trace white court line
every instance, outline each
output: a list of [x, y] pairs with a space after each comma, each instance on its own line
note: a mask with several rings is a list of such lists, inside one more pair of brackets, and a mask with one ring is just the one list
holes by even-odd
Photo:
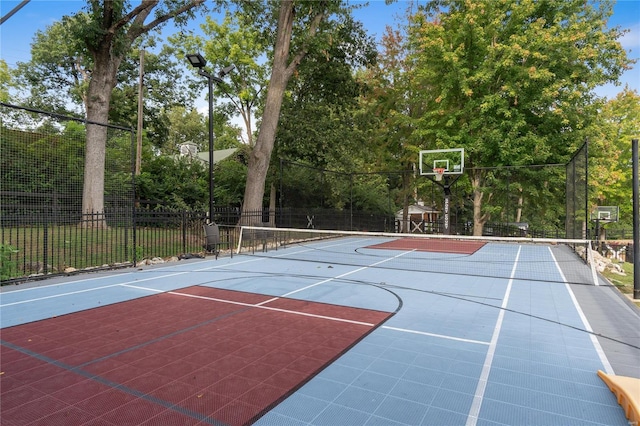
[[[256, 259], [250, 259], [230, 264], [218, 265], [210, 267], [202, 268], [191, 271], [185, 271], [133, 280], [120, 283], [80, 290], [53, 295], [35, 298], [4, 304], [0, 304], [0, 308], [4, 307], [17, 305], [50, 299], [68, 296], [115, 287], [120, 286], [127, 286], [136, 283], [162, 279], [170, 277], [182, 275], [214, 269], [221, 268], [227, 266], [263, 260], [263, 258]], [[78, 283], [84, 281], [90, 281], [88, 280], [73, 281], [73, 283]], [[36, 287], [33, 289], [43, 289], [43, 287]], [[127, 273], [127, 275], [132, 274], [136, 274], [134, 273]], [[113, 276], [109, 276], [108, 278], [113, 278]]]
[[[292, 253], [293, 252], [287, 252], [282, 254], [271, 256], [270, 257], [276, 258], [280, 258], [288, 256], [294, 254], [304, 253], [306, 252], [318, 250], [318, 248], [308, 248], [308, 249], [296, 251]], [[320, 250], [324, 250], [329, 248], [346, 245], [353, 245], [354, 241], [346, 241], [339, 243], [332, 244], [326, 245], [318, 244]], [[368, 239], [356, 240], [355, 242], [359, 244], [359, 241], [366, 241], [372, 238], [366, 238]], [[298, 259], [290, 259], [294, 261], [298, 261]], [[282, 250], [286, 250], [286, 246], [285, 248]]]
[[609, 362], [607, 357], [597, 338], [593, 333], [593, 330], [590, 325], [575, 296], [554, 255], [550, 247], [548, 249], [555, 264], [556, 268], [565, 284], [565, 287], [583, 324], [584, 328], [589, 332], [589, 336], [606, 373], [609, 374], [614, 374], [613, 368]]
[[[41, 286], [24, 288], [5, 292], [0, 291], [0, 295], [8, 295], [17, 293], [30, 291], [41, 290], [44, 288], [50, 288], [58, 286], [63, 286], [104, 279], [113, 278], [113, 275], [108, 275], [104, 276], [87, 278], [80, 279], [76, 281], [72, 281], [56, 283], [53, 283], [46, 286]], [[137, 272], [128, 272], [118, 275], [120, 277], [127, 275], [135, 274]], [[54, 279], [59, 277], [51, 277]]]
[[517, 254], [514, 263], [498, 317], [487, 353], [483, 367], [475, 393], [474, 398], [467, 417], [466, 426], [476, 426], [479, 414], [492, 365], [493, 360], [505, 313], [505, 308], [507, 307], [513, 282], [522, 246], [519, 246]]
[[[125, 283], [121, 283], [87, 289], [70, 292], [63, 293], [37, 298], [29, 299], [21, 301], [4, 304], [0, 305], [2, 307], [17, 305], [27, 303], [61, 297], [84, 293], [94, 291], [125, 285], [130, 283], [147, 281], [157, 279], [157, 277], [149, 277], [149, 278], [132, 281]], [[166, 277], [175, 276], [184, 274], [186, 272], [182, 272], [163, 276]]]
[[[169, 291], [168, 294], [219, 302], [224, 303], [267, 310], [280, 312], [328, 320], [372, 327], [376, 324], [333, 317], [290, 310], [279, 308], [264, 306], [262, 302], [258, 304], [254, 304], [210, 297], [177, 292], [173, 291]], [[123, 285], [129, 287], [133, 287], [154, 292], [158, 292], [158, 290], [137, 286]]]
[[[44, 300], [68, 296], [120, 286], [152, 280], [161, 279], [169, 277], [204, 271], [264, 260], [266, 258], [252, 258], [250, 259], [226, 264], [219, 264], [203, 268], [161, 275], [156, 275], [152, 277], [127, 281], [120, 283], [63, 293], [4, 304], [0, 304], [0, 307], [4, 307], [17, 305]], [[4, 295], [14, 294], [20, 292], [48, 289], [58, 286], [62, 286], [76, 284], [81, 284], [97, 280], [118, 278], [130, 275], [136, 275], [142, 272], [148, 272], [161, 271], [162, 269], [173, 268], [177, 265], [167, 265], [149, 270], [130, 272], [118, 275], [110, 275], [81, 279], [73, 281], [52, 284], [50, 287], [39, 286], [16, 290], [4, 293]], [[295, 252], [298, 253], [313, 250], [311, 249]], [[288, 253], [273, 257], [279, 257], [287, 255], [292, 253]], [[208, 261], [204, 262], [211, 262], [214, 260]]]
[[[161, 270], [185, 266], [182, 264], [178, 265], [174, 264], [170, 264], [163, 266], [156, 266], [151, 269], [139, 270], [117, 274], [109, 274], [113, 271], [99, 271], [108, 274], [103, 276], [86, 278], [66, 282], [52, 283], [50, 285], [44, 286], [31, 287], [3, 292], [0, 290], [0, 296], [13, 294], [21, 292], [41, 290], [45, 288], [52, 288], [58, 286], [62, 286], [86, 283], [92, 281], [107, 279], [112, 279], [116, 277], [120, 278], [129, 275], [136, 275], [141, 273], [156, 272], [163, 272]], [[214, 266], [207, 267], [194, 270], [183, 271], [179, 273], [199, 272], [219, 268], [226, 266], [231, 266], [248, 262], [263, 260], [261, 259], [253, 259], [232, 263], [222, 265], [218, 264]], [[217, 262], [217, 260], [207, 260], [205, 259], [200, 262], [205, 263]], [[155, 278], [160, 279], [164, 277], [173, 276], [173, 274], [167, 275], [160, 275]], [[61, 278], [59, 277], [53, 277], [50, 279]], [[106, 288], [111, 286], [100, 287], [102, 288]], [[74, 294], [72, 291], [67, 294]], [[32, 299], [36, 301], [40, 299]], [[90, 273], [88, 270], [86, 274]]]
[[393, 327], [389, 326], [383, 326], [380, 328], [396, 331], [433, 337], [469, 343], [484, 345], [489, 345], [489, 342], [481, 341], [470, 339], [460, 338], [452, 336], [436, 334], [414, 330], [402, 328]]
[[[352, 274], [369, 268], [375, 266], [416, 251], [415, 249], [401, 253], [392, 257], [379, 261], [367, 266], [361, 267], [352, 271], [330, 278], [318, 282], [302, 288], [289, 292], [278, 297], [275, 297], [257, 305], [260, 305], [272, 302], [282, 297], [287, 297], [291, 295], [308, 289]], [[388, 326], [382, 326], [381, 328], [402, 332], [417, 334], [439, 338], [464, 342], [485, 345], [489, 345], [489, 343], [487, 342], [442, 335], [407, 329]], [[369, 239], [364, 239], [365, 241]]]
[[369, 268], [389, 261], [413, 252], [416, 250], [411, 250], [383, 260], [374, 263], [367, 266], [361, 267], [349, 272], [344, 273], [331, 278], [328, 278], [318, 282], [284, 294], [278, 297], [275, 297], [264, 302], [261, 303], [265, 304], [277, 300], [283, 297], [287, 297], [294, 294], [314, 287], [353, 274]]

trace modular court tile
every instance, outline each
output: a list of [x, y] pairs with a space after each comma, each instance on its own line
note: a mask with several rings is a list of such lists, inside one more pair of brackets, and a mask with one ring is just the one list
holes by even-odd
[[[0, 291], [2, 338], [0, 369], [2, 424], [34, 424], [45, 419], [55, 425], [65, 414], [76, 424], [89, 424], [97, 413], [103, 422], [147, 424], [371, 425], [456, 425], [575, 424], [628, 425], [621, 407], [596, 372], [602, 368], [640, 378], [640, 331], [631, 325], [640, 319], [637, 308], [625, 302], [603, 281], [585, 286], [590, 274], [587, 267], [567, 268], [576, 258], [563, 247], [486, 244], [456, 255], [411, 249], [410, 256], [428, 262], [430, 271], [370, 266], [399, 256], [395, 247], [376, 248], [378, 258], [362, 255], [362, 264], [353, 264], [355, 245], [318, 242], [318, 247], [344, 250], [334, 254], [335, 262], [311, 263], [316, 255], [311, 244], [251, 256], [195, 261], [137, 271], [56, 279]], [[376, 325], [361, 334], [348, 324], [328, 329], [313, 319], [339, 317]], [[192, 309], [201, 297], [238, 302], [219, 311]], [[274, 321], [271, 326], [259, 319], [267, 306]], [[90, 312], [83, 324], [73, 320], [73, 312]], [[307, 259], [288, 259], [295, 249]], [[296, 312], [294, 319], [279, 310]], [[309, 333], [312, 321], [319, 328]], [[520, 264], [515, 263], [517, 247]]]

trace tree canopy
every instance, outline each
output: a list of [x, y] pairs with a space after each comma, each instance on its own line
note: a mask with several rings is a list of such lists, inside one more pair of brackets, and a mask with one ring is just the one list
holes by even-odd
[[[357, 208], [390, 211], [422, 200], [440, 203], [431, 182], [416, 175], [419, 150], [464, 147], [466, 175], [456, 183], [455, 207], [463, 221], [472, 221], [478, 235], [488, 220], [516, 221], [563, 226], [564, 207], [563, 165], [586, 139], [590, 140], [592, 205], [621, 205], [622, 217], [629, 216], [629, 140], [637, 126], [638, 93], [626, 89], [615, 100], [598, 99], [593, 89], [618, 78], [631, 64], [619, 42], [624, 31], [605, 25], [613, 9], [610, 2], [585, 3], [580, 0], [435, 0], [407, 13], [405, 32], [390, 27], [377, 48], [360, 23], [353, 20], [349, 2], [296, 0], [229, 3], [218, 19], [208, 15], [201, 27], [204, 36], [193, 36], [190, 31], [176, 31], [167, 44], [157, 45], [154, 31], [170, 20], [187, 23], [202, 1], [145, 2], [134, 7], [125, 2], [88, 2], [85, 9], [35, 34], [31, 61], [11, 70], [0, 60], [0, 77], [3, 101], [9, 100], [9, 87], [22, 87], [24, 104], [56, 112], [84, 112], [90, 121], [115, 123], [133, 127], [137, 119], [139, 52], [145, 48], [144, 85], [144, 158], [148, 168], [139, 179], [139, 189], [147, 197], [161, 197], [181, 205], [203, 206], [207, 181], [204, 168], [161, 158], [176, 155], [179, 144], [190, 142], [207, 151], [207, 118], [193, 106], [207, 94], [201, 78], [185, 63], [184, 54], [199, 50], [207, 59], [210, 74], [233, 63], [235, 70], [215, 87], [214, 131], [217, 148], [241, 147], [230, 163], [216, 165], [216, 204], [226, 203], [253, 211], [275, 201], [276, 163], [281, 158], [332, 172], [316, 181], [302, 182], [304, 173], [290, 172], [296, 201], [342, 208], [348, 198]], [[104, 132], [90, 125], [86, 128], [85, 211], [100, 211], [100, 170], [105, 137]], [[159, 175], [167, 171], [179, 181], [190, 180], [195, 186]], [[389, 175], [367, 173], [392, 170]], [[248, 132], [240, 138], [241, 126]]]
[[495, 188], [489, 185], [490, 174], [485, 167], [529, 165], [566, 162], [585, 137], [584, 129], [597, 117], [597, 102], [593, 90], [599, 85], [616, 80], [630, 62], [619, 42], [620, 29], [606, 29], [606, 18], [612, 14], [612, 4], [608, 2], [589, 3], [573, 0], [525, 1], [463, 0], [442, 0], [432, 2], [415, 15], [410, 26], [408, 47], [413, 61], [413, 82], [424, 90], [416, 93], [423, 102], [422, 113], [413, 120], [413, 137], [421, 140], [425, 149], [465, 147], [465, 163], [473, 190], [474, 232], [481, 235], [483, 225], [491, 216], [488, 200], [493, 197]]

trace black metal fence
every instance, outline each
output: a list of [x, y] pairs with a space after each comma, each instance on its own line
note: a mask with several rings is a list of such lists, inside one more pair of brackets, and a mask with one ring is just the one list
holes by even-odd
[[[37, 210], [32, 206], [3, 205], [0, 217], [2, 225], [1, 233], [3, 250], [0, 254], [2, 277], [2, 283], [6, 284], [58, 274], [67, 274], [134, 265], [142, 261], [161, 262], [168, 260], [178, 260], [185, 256], [205, 256], [206, 236], [204, 226], [207, 212], [156, 208], [152, 209], [134, 208], [129, 213], [107, 210], [103, 213], [62, 218], [55, 209]], [[359, 212], [353, 213], [328, 210], [280, 209], [270, 215], [268, 210], [249, 213], [268, 226], [326, 229], [390, 231], [394, 219]], [[239, 237], [237, 224], [240, 218], [240, 210], [235, 208], [217, 208], [214, 216], [220, 230], [220, 241], [217, 250], [222, 254], [232, 255]], [[131, 221], [117, 220], [124, 217], [130, 217]]]

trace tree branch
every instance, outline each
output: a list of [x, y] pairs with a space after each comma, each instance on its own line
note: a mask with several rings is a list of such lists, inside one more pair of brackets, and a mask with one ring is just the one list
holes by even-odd
[[[165, 22], [189, 10], [199, 6], [205, 3], [205, 0], [193, 0], [179, 8], [159, 17], [153, 21], [146, 25], [134, 26], [132, 28], [129, 35], [133, 39], [144, 33], [146, 33]], [[139, 28], [139, 30], [135, 32], [135, 28]], [[145, 21], [142, 19], [141, 24]]]
[[[107, 28], [107, 33], [114, 34], [129, 23], [132, 24], [127, 34], [127, 38], [131, 41], [135, 40], [139, 36], [150, 31], [165, 22], [191, 9], [203, 4], [206, 0], [193, 0], [185, 4], [181, 7], [163, 15], [146, 25], [144, 25], [144, 22], [150, 14], [153, 9], [159, 4], [159, 0], [143, 0], [140, 4], [112, 25]], [[105, 2], [105, 16], [108, 8], [113, 12], [110, 2]]]
[[[307, 54], [308, 53], [309, 43], [305, 42], [302, 46], [300, 50], [295, 54], [291, 61], [286, 70], [287, 74], [290, 75], [294, 73], [298, 66]], [[309, 27], [308, 34], [308, 39], [314, 38], [318, 31], [319, 26], [326, 17], [326, 12], [323, 8], [319, 13], [315, 15]], [[325, 4], [324, 2], [320, 2], [321, 4]]]
[[113, 27], [108, 30], [115, 32], [119, 29], [123, 27], [131, 21], [138, 22], [141, 18], [143, 23], [146, 18], [150, 12], [159, 2], [159, 0], [143, 0], [140, 5], [131, 10], [128, 14], [122, 17], [119, 21], [115, 23]]

